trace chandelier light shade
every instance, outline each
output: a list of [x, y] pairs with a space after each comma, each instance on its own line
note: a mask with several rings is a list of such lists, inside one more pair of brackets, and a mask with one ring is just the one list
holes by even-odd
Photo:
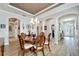
[[31, 19], [30, 23], [33, 24], [39, 24], [39, 20], [36, 18], [31, 18]]
[[32, 17], [30, 23], [33, 24], [34, 24], [34, 19]]

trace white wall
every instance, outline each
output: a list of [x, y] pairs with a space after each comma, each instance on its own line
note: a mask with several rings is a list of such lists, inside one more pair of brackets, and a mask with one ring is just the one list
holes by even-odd
[[[25, 18], [21, 18], [20, 25], [21, 23], [20, 27], [21, 29], [20, 30], [20, 34], [22, 32], [26, 33], [27, 31], [28, 33], [27, 26], [30, 22], [30, 18], [24, 17]], [[24, 25], [24, 30], [23, 28]]]
[[45, 22], [46, 27], [47, 25], [47, 30], [44, 30], [46, 35], [46, 36], [50, 33], [52, 33], [51, 29], [51, 25], [53, 25], [54, 24], [55, 26], [56, 20], [52, 19], [50, 20]]
[[6, 28], [4, 29], [0, 29], [0, 37], [4, 37], [5, 41], [4, 39], [4, 44], [7, 45], [9, 44], [9, 18], [15, 18], [19, 20], [20, 20], [21, 24], [20, 22], [20, 32], [26, 32], [28, 30], [25, 28], [24, 30], [22, 26], [23, 22], [25, 26], [26, 27], [26, 26], [29, 22], [30, 18], [28, 17], [23, 17], [23, 16], [12, 13], [7, 12], [2, 10], [0, 10], [0, 24], [5, 24], [6, 26]]
[[[6, 44], [8, 44], [8, 28], [7, 30], [8, 26], [7, 25], [5, 29], [0, 29], [0, 37], [4, 37]], [[8, 21], [7, 17], [9, 17], [7, 15], [2, 13], [1, 11], [0, 13], [0, 24], [3, 24], [8, 25]]]

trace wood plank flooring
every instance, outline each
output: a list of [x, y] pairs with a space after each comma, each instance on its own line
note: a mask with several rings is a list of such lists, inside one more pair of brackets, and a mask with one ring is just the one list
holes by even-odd
[[[46, 45], [44, 50], [45, 52], [45, 56], [79, 56], [79, 50], [77, 50], [77, 44], [74, 40], [73, 38], [66, 38], [68, 37], [64, 38], [63, 40], [59, 41], [59, 43], [58, 44], [54, 44], [54, 41], [51, 41], [51, 53], [49, 50], [47, 46]], [[15, 41], [10, 42], [10, 44], [7, 49], [8, 49], [5, 54], [5, 56], [18, 56], [18, 52], [20, 56], [20, 52], [19, 49], [20, 51], [19, 41], [17, 40]], [[29, 51], [28, 51], [25, 56], [34, 56], [34, 53], [33, 53]], [[38, 54], [38, 56], [43, 56], [41, 51], [40, 51], [36, 54]], [[52, 40], [53, 40], [53, 39], [52, 38]]]

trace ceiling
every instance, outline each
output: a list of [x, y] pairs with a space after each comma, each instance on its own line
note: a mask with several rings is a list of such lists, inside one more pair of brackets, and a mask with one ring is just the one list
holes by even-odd
[[[0, 3], [0, 10], [4, 11], [5, 12], [6, 11], [8, 13], [12, 13], [20, 15], [24, 17], [32, 17], [30, 18], [35, 17], [42, 14], [55, 9], [65, 4], [62, 4], [64, 3]], [[49, 4], [51, 5], [43, 9], [41, 9], [41, 10], [34, 14], [31, 13], [31, 12], [24, 11], [23, 9], [15, 7], [15, 6], [12, 5], [15, 4], [13, 5], [19, 4], [23, 4], [21, 5], [26, 4], [26, 5], [29, 4], [28, 5], [30, 4], [31, 6], [30, 10], [29, 8], [29, 6], [28, 7], [29, 10], [27, 10], [30, 11], [34, 12], [35, 11], [36, 12], [38, 10], [34, 8], [39, 4], [41, 5], [46, 4], [46, 5]], [[37, 5], [32, 7], [32, 4], [36, 5], [35, 4]], [[32, 9], [34, 9], [34, 11], [31, 10]], [[39, 8], [38, 6], [37, 8]], [[55, 11], [54, 10], [54, 12], [55, 12]]]
[[54, 4], [55, 3], [11, 3], [9, 4], [15, 7], [25, 11], [35, 15], [37, 13], [41, 11], [50, 6]]

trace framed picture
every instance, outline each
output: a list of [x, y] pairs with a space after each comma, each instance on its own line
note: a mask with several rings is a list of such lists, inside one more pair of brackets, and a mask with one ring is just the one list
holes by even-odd
[[0, 24], [0, 28], [2, 29], [6, 28], [6, 25], [4, 24]]
[[51, 25], [51, 30], [54, 30], [54, 25], [55, 24]]
[[47, 30], [47, 26], [44, 26], [44, 30]]

